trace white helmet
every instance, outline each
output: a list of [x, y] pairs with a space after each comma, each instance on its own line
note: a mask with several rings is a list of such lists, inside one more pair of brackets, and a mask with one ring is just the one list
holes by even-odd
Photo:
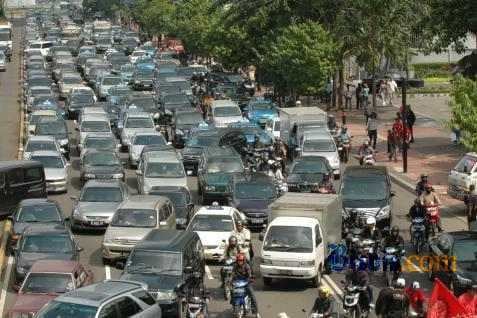
[[297, 100], [299, 101], [296, 101], [296, 104], [295, 102], [296, 106], [301, 106], [301, 101]]
[[418, 281], [414, 281], [412, 284], [412, 288], [415, 289], [419, 289], [420, 287], [420, 283]]
[[376, 225], [376, 220], [375, 218], [371, 216], [370, 218], [369, 216], [366, 220], [366, 225]]
[[399, 278], [395, 281], [394, 286], [397, 288], [404, 288], [406, 283], [404, 278], [401, 277]]

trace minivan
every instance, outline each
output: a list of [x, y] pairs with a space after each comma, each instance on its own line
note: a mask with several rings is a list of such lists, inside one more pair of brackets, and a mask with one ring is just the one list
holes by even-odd
[[44, 169], [41, 163], [29, 160], [27, 161], [0, 161], [0, 216], [10, 215], [13, 211], [15, 207], [21, 200], [31, 198], [46, 198], [47, 195]]
[[[121, 279], [147, 283], [149, 293], [156, 297], [164, 315], [174, 317], [178, 317], [182, 306], [175, 292], [179, 286], [184, 286], [186, 294], [189, 284], [196, 283], [191, 281], [198, 281], [202, 286], [205, 269], [205, 262], [202, 244], [198, 235], [194, 232], [189, 231], [167, 230], [154, 229], [144, 239], [135, 246], [128, 258]], [[199, 278], [191, 280], [192, 276]]]
[[137, 195], [130, 197], [119, 205], [113, 216], [104, 236], [103, 245], [103, 259], [108, 260], [119, 258], [125, 258], [136, 244], [153, 229], [176, 229], [176, 218], [173, 204], [167, 197], [150, 195]]

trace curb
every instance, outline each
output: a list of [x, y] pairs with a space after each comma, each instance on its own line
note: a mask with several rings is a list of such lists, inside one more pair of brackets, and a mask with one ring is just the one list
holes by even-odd
[[394, 172], [388, 171], [390, 176], [390, 177], [394, 183], [398, 184], [399, 186], [403, 188], [407, 191], [413, 193], [415, 193], [415, 186], [409, 182], [405, 180]]
[[11, 223], [10, 221], [6, 221], [4, 225], [3, 232], [3, 234], [1, 238], [0, 251], [0, 273], [2, 273], [6, 262], [5, 262], [7, 258], [6, 251], [7, 247], [7, 243], [9, 239], [11, 228]]

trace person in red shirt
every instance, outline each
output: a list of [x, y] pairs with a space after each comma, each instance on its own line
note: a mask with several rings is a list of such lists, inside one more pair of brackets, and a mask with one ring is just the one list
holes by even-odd
[[420, 286], [419, 282], [415, 281], [414, 281], [410, 287], [406, 287], [405, 289], [405, 293], [408, 297], [409, 298], [410, 306], [415, 312], [423, 316], [424, 318], [424, 306], [425, 296], [423, 292], [420, 288]]
[[396, 144], [399, 148], [399, 150], [402, 150], [402, 139], [404, 128], [403, 124], [400, 118], [398, 117], [396, 117], [393, 124], [392, 128], [392, 132], [395, 137]]
[[476, 315], [477, 313], [477, 285], [473, 284], [467, 291], [458, 297], [458, 300], [461, 305], [465, 308], [467, 313], [472, 315]]

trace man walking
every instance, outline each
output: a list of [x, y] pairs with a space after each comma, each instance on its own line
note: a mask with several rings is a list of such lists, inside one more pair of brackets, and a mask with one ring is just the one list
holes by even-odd
[[410, 138], [410, 143], [414, 143], [414, 140], [413, 127], [415, 123], [416, 119], [415, 113], [412, 110], [410, 105], [407, 105], [405, 112], [406, 119], [406, 123], [409, 130]]
[[355, 91], [356, 99], [356, 109], [360, 109], [361, 100], [362, 84], [360, 83], [359, 82]]
[[345, 109], [347, 109], [351, 110], [352, 106], [351, 103], [352, 97], [352, 93], [350, 89], [350, 84], [347, 84], [347, 89], [344, 95], [345, 99]]
[[369, 139], [369, 142], [373, 149], [376, 149], [377, 137], [377, 131], [378, 127], [377, 116], [375, 112], [372, 112], [369, 117], [368, 121], [367, 122], [367, 131]]
[[390, 105], [393, 106], [393, 100], [395, 92], [397, 89], [397, 83], [392, 78], [388, 81], [387, 82], [387, 91]]

